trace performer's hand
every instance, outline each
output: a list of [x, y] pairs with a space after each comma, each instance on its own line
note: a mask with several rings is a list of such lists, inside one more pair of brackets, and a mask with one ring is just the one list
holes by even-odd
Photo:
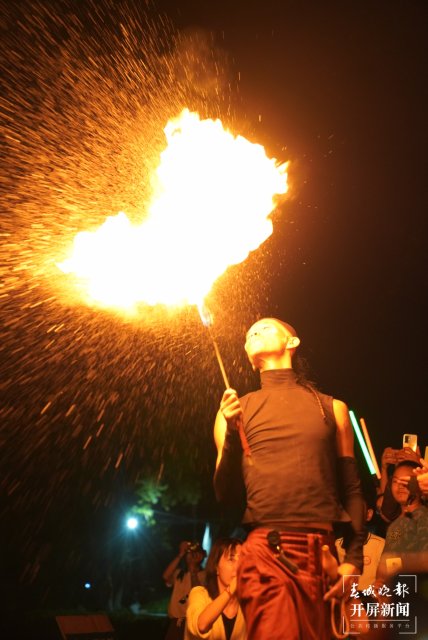
[[358, 582], [359, 573], [357, 567], [349, 563], [341, 563], [338, 568], [338, 579], [324, 595], [323, 600], [326, 601], [333, 599], [346, 599], [350, 596], [352, 582]]
[[229, 428], [237, 428], [238, 424], [238, 421], [242, 415], [242, 409], [238, 397], [237, 392], [233, 389], [226, 389], [223, 395], [220, 405], [220, 410], [224, 417], [226, 421]]

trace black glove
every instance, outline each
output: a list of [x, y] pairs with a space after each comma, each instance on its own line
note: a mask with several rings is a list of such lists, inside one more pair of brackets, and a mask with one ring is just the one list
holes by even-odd
[[344, 541], [343, 545], [346, 552], [345, 561], [354, 565], [362, 572], [363, 566], [363, 547], [367, 536], [366, 521], [366, 507], [362, 493], [359, 475], [356, 462], [353, 457], [339, 457], [338, 462], [339, 486], [343, 505], [351, 520], [348, 530], [344, 532]]

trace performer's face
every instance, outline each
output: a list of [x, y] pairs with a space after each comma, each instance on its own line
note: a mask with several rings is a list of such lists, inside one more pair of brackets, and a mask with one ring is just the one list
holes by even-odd
[[274, 319], [269, 318], [257, 321], [249, 330], [246, 335], [245, 349], [251, 362], [254, 363], [254, 358], [259, 355], [268, 353], [281, 355], [284, 351], [288, 341], [291, 336], [283, 325]]

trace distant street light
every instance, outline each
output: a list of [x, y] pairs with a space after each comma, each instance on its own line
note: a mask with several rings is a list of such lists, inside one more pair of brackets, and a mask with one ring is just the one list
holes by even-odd
[[127, 526], [130, 530], [134, 530], [139, 526], [139, 522], [137, 518], [133, 517], [129, 517], [127, 520], [126, 524]]

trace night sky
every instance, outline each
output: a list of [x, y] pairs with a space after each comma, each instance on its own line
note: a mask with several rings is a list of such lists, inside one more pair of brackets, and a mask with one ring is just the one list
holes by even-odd
[[348, 403], [367, 418], [378, 448], [388, 443], [398, 447], [402, 431], [418, 431], [424, 444], [423, 414], [424, 380], [423, 365], [426, 349], [423, 285], [425, 270], [424, 230], [426, 195], [424, 168], [426, 91], [423, 81], [426, 62], [426, 12], [423, 3], [364, 3], [310, 4], [305, 10], [293, 2], [269, 11], [269, 3], [259, 20], [257, 3], [247, 19], [237, 10], [227, 41], [241, 70], [242, 99], [250, 118], [262, 115], [260, 136], [270, 142], [285, 145], [296, 173], [292, 174], [296, 192], [285, 211], [285, 223], [273, 239], [273, 262], [267, 266], [266, 286], [271, 288], [265, 311], [271, 307], [298, 327], [321, 385]]
[[2, 205], [1, 285], [0, 474], [3, 548], [11, 549], [4, 573], [18, 583], [46, 585], [44, 595], [53, 591], [48, 578], [63, 557], [63, 573], [84, 576], [82, 566], [100, 542], [101, 531], [113, 531], [131, 503], [136, 483], [147, 477], [199, 486], [202, 496], [196, 522], [215, 513], [211, 488], [214, 460], [211, 427], [222, 391], [222, 381], [209, 339], [193, 308], [174, 313], [145, 307], [136, 322], [64, 295], [65, 283], [53, 266], [76, 233], [123, 209], [137, 220], [147, 199], [148, 177], [163, 146], [162, 127], [186, 105], [205, 117], [220, 118], [231, 130], [265, 146], [269, 155], [289, 164], [290, 194], [273, 215], [274, 234], [242, 264], [234, 267], [214, 285], [210, 298], [216, 333], [231, 382], [242, 394], [258, 384], [243, 356], [243, 338], [250, 323], [266, 315], [280, 317], [297, 327], [312, 375], [321, 390], [347, 402], [366, 421], [379, 460], [384, 446], [400, 447], [402, 433], [418, 433], [422, 454], [426, 445], [426, 282], [427, 14], [425, 1], [330, 2], [158, 0], [154, 3], [117, 1], [8, 3], [0, 1], [2, 82], [0, 114], [3, 144], [0, 190]]
[[283, 153], [291, 162], [291, 200], [283, 207], [283, 217], [273, 236], [263, 275], [267, 299], [261, 313], [274, 313], [294, 324], [301, 334], [305, 353], [313, 366], [320, 386], [346, 401], [365, 417], [379, 449], [388, 443], [398, 447], [402, 431], [418, 432], [423, 444], [428, 444], [424, 436], [424, 363], [427, 346], [424, 309], [426, 202], [425, 163], [427, 90], [425, 84], [427, 11], [424, 2], [335, 2], [320, 3], [274, 2], [226, 3], [217, 3], [207, 10], [207, 3], [182, 2], [176, 12], [181, 26], [199, 26], [215, 32], [217, 41], [230, 55], [240, 76], [239, 91], [244, 115], [253, 125], [255, 135], [275, 154]]

